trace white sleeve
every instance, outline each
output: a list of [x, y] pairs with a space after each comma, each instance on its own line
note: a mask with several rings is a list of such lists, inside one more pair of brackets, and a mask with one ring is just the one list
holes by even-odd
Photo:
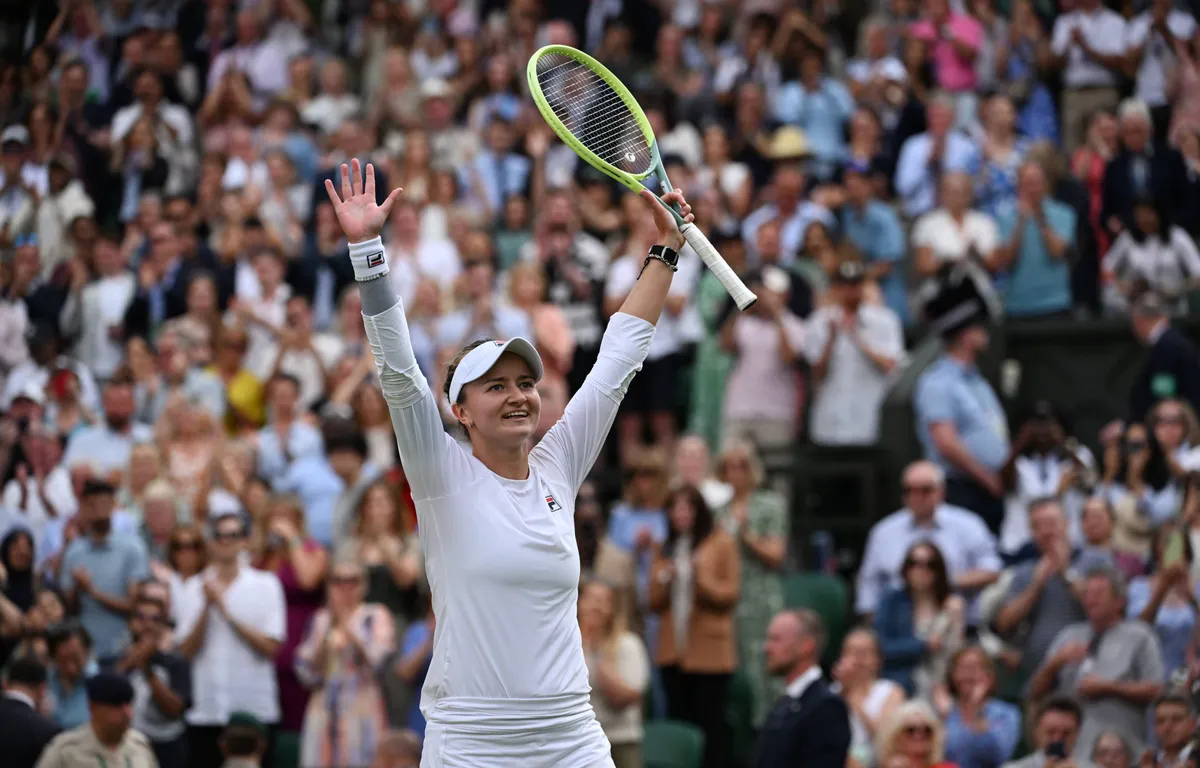
[[559, 474], [560, 481], [577, 490], [588, 474], [608, 435], [620, 404], [634, 375], [640, 370], [648, 352], [655, 328], [651, 323], [620, 311], [612, 317], [603, 337], [597, 361], [579, 390], [570, 401], [562, 418], [547, 433], [530, 454], [530, 461]]
[[1195, 243], [1190, 235], [1182, 227], [1174, 227], [1172, 231], [1172, 246], [1186, 274], [1185, 277], [1190, 279], [1200, 277], [1200, 254]]
[[278, 578], [273, 574], [268, 573], [269, 578], [265, 580], [264, 589], [262, 600], [261, 613], [256, 617], [259, 628], [267, 637], [280, 642], [287, 641], [287, 628], [286, 601], [282, 585]]
[[388, 405], [403, 467], [412, 489], [414, 500], [432, 499], [448, 495], [469, 473], [469, 463], [464, 452], [444, 429], [437, 401], [416, 361], [401, 301], [397, 298], [393, 306], [381, 314], [363, 317], [367, 338], [374, 356], [383, 394]]
[[1122, 232], [1101, 260], [1101, 266], [1102, 272], [1113, 274], [1119, 279], [1124, 277], [1124, 273], [1130, 264], [1130, 254], [1131, 238], [1127, 232]]
[[1051, 50], [1054, 55], [1060, 57], [1065, 55], [1070, 43], [1070, 37], [1072, 26], [1068, 18], [1061, 15], [1055, 22], [1052, 33]]
[[174, 611], [177, 623], [174, 637], [182, 639], [190, 635], [197, 622], [201, 617], [206, 607], [203, 591], [203, 574], [198, 574], [181, 583], [174, 597]]

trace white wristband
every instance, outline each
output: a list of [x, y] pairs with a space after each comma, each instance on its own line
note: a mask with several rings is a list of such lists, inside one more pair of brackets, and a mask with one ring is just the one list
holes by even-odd
[[385, 275], [389, 272], [382, 240], [379, 236], [367, 241], [348, 244], [349, 255], [357, 281], [367, 281], [376, 279]]

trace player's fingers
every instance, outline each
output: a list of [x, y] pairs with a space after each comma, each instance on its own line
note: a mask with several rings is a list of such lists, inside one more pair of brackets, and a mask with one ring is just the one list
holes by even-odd
[[349, 199], [352, 195], [352, 191], [349, 174], [349, 168], [344, 162], [341, 166], [341, 192], [342, 200], [345, 201]]
[[388, 197], [380, 207], [385, 217], [389, 215], [394, 204], [399, 197], [403, 190], [398, 187], [391, 192]]
[[330, 199], [335, 208], [341, 203], [341, 201], [337, 194], [335, 187], [331, 179], [325, 179], [325, 188]]
[[364, 193], [371, 199], [375, 199], [375, 175], [373, 165], [372, 163], [368, 163], [365, 172], [365, 182]]
[[353, 192], [356, 196], [362, 194], [362, 171], [360, 163], [356, 157], [351, 160], [351, 181]]

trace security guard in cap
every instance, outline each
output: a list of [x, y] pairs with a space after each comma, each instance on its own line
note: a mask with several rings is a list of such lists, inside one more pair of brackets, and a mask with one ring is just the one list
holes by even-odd
[[986, 275], [975, 265], [966, 260], [946, 269], [939, 277], [939, 290], [925, 308], [932, 328], [941, 334], [945, 352], [921, 375], [916, 388], [914, 402], [917, 432], [928, 459], [941, 467], [946, 475], [945, 502], [977, 513], [996, 535], [1004, 518], [1004, 487], [999, 473], [1009, 458], [1010, 439], [1006, 415], [995, 391], [978, 370], [977, 361], [989, 344], [988, 326], [1000, 315], [999, 303]]
[[100, 768], [157, 768], [157, 762], [148, 740], [144, 735], [130, 728], [134, 691], [129, 681], [119, 674], [102, 672], [89, 679], [86, 685], [89, 704], [90, 722], [59, 735], [50, 743], [37, 764], [37, 768], [80, 768], [85, 765]]

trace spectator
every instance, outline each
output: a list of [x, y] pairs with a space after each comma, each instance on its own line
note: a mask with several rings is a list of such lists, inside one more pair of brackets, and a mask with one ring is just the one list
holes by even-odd
[[760, 280], [752, 280], [753, 289], [761, 299], [746, 313], [731, 313], [721, 329], [721, 345], [735, 359], [726, 384], [723, 415], [723, 432], [727, 438], [750, 440], [768, 450], [781, 450], [793, 442], [802, 416], [801, 379], [796, 367], [804, 352], [805, 328], [803, 321], [789, 310], [787, 301], [792, 281], [784, 271], [776, 267], [766, 267], [762, 272]]
[[1190, 578], [1190, 572], [1194, 559], [1190, 541], [1177, 524], [1169, 522], [1155, 530], [1147, 570], [1150, 575], [1138, 577], [1129, 582], [1126, 618], [1140, 621], [1154, 628], [1157, 635], [1165, 676], [1163, 682], [1168, 684], [1176, 673], [1186, 669], [1188, 653], [1192, 645], [1198, 614], [1196, 592]]
[[1091, 114], [1099, 110], [1116, 108], [1119, 97], [1117, 87], [1124, 64], [1126, 37], [1126, 23], [1122, 17], [1106, 8], [1096, 0], [1085, 0], [1075, 9], [1058, 17], [1053, 26], [1051, 48], [1053, 68], [1063, 71], [1063, 91], [1062, 114], [1063, 136], [1068, 152], [1073, 152], [1083, 144], [1086, 122]]
[[1185, 400], [1196, 410], [1200, 405], [1200, 365], [1195, 347], [1181, 332], [1171, 326], [1166, 306], [1160, 298], [1152, 294], [1146, 294], [1135, 303], [1131, 312], [1131, 321], [1135, 335], [1149, 348], [1148, 358], [1140, 369], [1130, 390], [1130, 419], [1142, 421], [1158, 399], [1175, 398]]
[[[1173, 148], [1154, 145], [1153, 128], [1149, 110], [1145, 103], [1137, 100], [1128, 100], [1122, 103], [1119, 111], [1120, 131], [1122, 147], [1105, 167], [1101, 221], [1113, 237], [1134, 226], [1133, 211], [1135, 200], [1146, 197], [1166, 201], [1171, 207], [1172, 220], [1178, 219], [1179, 205], [1187, 197], [1184, 191], [1185, 169], [1181, 155]], [[1112, 15], [1111, 11], [1103, 12]]]
[[927, 457], [938, 464], [947, 475], [946, 498], [950, 503], [977, 513], [993, 533], [999, 532], [1003, 517], [1002, 485], [999, 474], [1010, 452], [1009, 434], [1005, 414], [995, 393], [976, 367], [979, 356], [986, 350], [990, 339], [987, 327], [988, 302], [966, 271], [951, 273], [950, 280], [963, 276], [957, 288], [952, 283], [930, 305], [945, 344], [944, 354], [921, 375], [914, 394], [918, 433]]
[[883, 725], [877, 743], [878, 765], [882, 768], [898, 768], [903, 765], [912, 768], [956, 768], [955, 764], [942, 761], [945, 745], [945, 728], [929, 705], [922, 701], [909, 701], [901, 705]]
[[674, 466], [674, 482], [679, 485], [691, 486], [698, 489], [711, 509], [721, 509], [733, 499], [733, 488], [727, 483], [717, 478], [711, 461], [708, 446], [699, 435], [684, 435], [676, 443]]
[[857, 579], [856, 608], [859, 614], [874, 614], [886, 592], [903, 584], [905, 558], [915, 544], [925, 541], [933, 543], [941, 556], [950, 558], [947, 567], [953, 589], [969, 593], [981, 589], [996, 580], [1001, 568], [994, 540], [977, 515], [944, 502], [945, 480], [939, 468], [928, 462], [916, 462], [905, 469], [901, 492], [906, 505], [877, 523], [870, 531]]
[[62, 768], [89, 763], [98, 755], [108, 755], [120, 764], [135, 768], [152, 768], [158, 764], [146, 736], [132, 728], [134, 689], [124, 677], [113, 673], [98, 673], [87, 682], [87, 692], [89, 721], [57, 736], [50, 742], [37, 765], [41, 768]]
[[962, 597], [952, 594], [944, 556], [936, 546], [927, 542], [914, 544], [905, 555], [900, 571], [902, 586], [885, 594], [875, 618], [875, 628], [879, 635], [884, 664], [883, 675], [901, 685], [915, 697], [931, 703], [945, 696], [944, 680], [948, 661], [962, 644], [966, 626], [966, 608]]
[[998, 766], [1012, 757], [1020, 737], [1021, 712], [1015, 705], [994, 699], [995, 671], [991, 659], [981, 646], [971, 645], [957, 651], [948, 664], [947, 691], [953, 702], [946, 716], [946, 757], [961, 768], [984, 768]]
[[846, 126], [854, 111], [854, 101], [848, 89], [839, 81], [827, 75], [825, 71], [825, 52], [818, 48], [807, 48], [801, 55], [799, 63], [799, 78], [783, 84], [775, 100], [775, 117], [781, 123], [797, 125], [803, 130], [813, 156], [809, 161], [817, 180], [828, 181], [844, 159]]
[[973, 192], [971, 178], [966, 172], [948, 172], [940, 178], [940, 207], [920, 217], [916, 222], [912, 231], [916, 275], [924, 281], [921, 287], [922, 299], [933, 292], [935, 283], [934, 279], [946, 266], [964, 262], [983, 267], [994, 265], [999, 238], [995, 221], [990, 215], [971, 208]]
[[1158, 698], [1153, 704], [1154, 731], [1155, 740], [1159, 747], [1156, 757], [1159, 765], [1164, 766], [1179, 765], [1186, 762], [1194, 747], [1193, 741], [1196, 724], [1196, 716], [1193, 702], [1188, 696], [1177, 693], [1166, 693]]
[[870, 445], [878, 440], [878, 418], [890, 376], [901, 362], [904, 351], [903, 332], [898, 318], [888, 307], [864, 302], [864, 282], [867, 273], [861, 262], [847, 261], [839, 265], [833, 279], [831, 301], [814, 313], [807, 323], [806, 353], [812, 366], [815, 389], [811, 425], [813, 443], [825, 445], [853, 444]]
[[[1081, 706], [1072, 698], [1061, 696], [1050, 696], [1034, 709], [1031, 729], [1034, 753], [1022, 759], [1004, 764], [1004, 768], [1035, 768], [1046, 765], [1052, 765], [1051, 761], [1067, 762], [1075, 752], [1083, 716]], [[1079, 768], [1090, 768], [1090, 763], [1085, 759], [1076, 759]]]
[[765, 646], [766, 665], [769, 673], [786, 679], [786, 692], [776, 702], [759, 735], [753, 766], [757, 768], [782, 768], [800, 763], [812, 768], [840, 768], [846, 764], [851, 744], [850, 720], [846, 705], [823, 681], [819, 664], [825, 640], [825, 630], [819, 615], [806, 609], [783, 611], [771, 619]]
[[1026, 162], [1018, 170], [1015, 212], [1011, 206], [1000, 213], [997, 222], [1001, 244], [992, 255], [991, 266], [994, 271], [1006, 271], [1008, 280], [1004, 292], [1006, 314], [1015, 317], [1061, 317], [1069, 313], [1071, 308], [1071, 285], [1069, 265], [1075, 246], [1076, 223], [1075, 214], [1068, 206], [1047, 197], [1047, 182], [1045, 173], [1037, 163]]
[[111, 481], [120, 476], [128, 467], [132, 449], [137, 443], [149, 442], [152, 438], [152, 432], [149, 426], [134, 421], [135, 403], [132, 381], [126, 372], [120, 372], [106, 384], [104, 391], [102, 422], [79, 429], [68, 442], [63, 462], [69, 470], [81, 465], [90, 465]]
[[1080, 524], [1083, 540], [1082, 555], [1086, 556], [1090, 553], [1107, 558], [1128, 578], [1133, 578], [1142, 574], [1145, 565], [1141, 558], [1129, 552], [1123, 552], [1117, 549], [1114, 536], [1116, 523], [1115, 513], [1107, 498], [1102, 495], [1094, 495], [1085, 502], [1081, 513]]
[[148, 576], [148, 557], [143, 545], [136, 537], [113, 531], [113, 515], [115, 504], [115, 488], [109, 483], [98, 480], [89, 480], [82, 486], [80, 518], [87, 532], [66, 548], [61, 569], [61, 587], [68, 595], [71, 602], [79, 606], [81, 622], [94, 642], [97, 656], [105, 656], [117, 652], [125, 629], [125, 619], [132, 609], [131, 599], [136, 583]]
[[322, 545], [308, 535], [303, 510], [298, 499], [291, 497], [274, 497], [268, 504], [265, 514], [258, 519], [255, 533], [258, 545], [253, 562], [255, 569], [275, 575], [283, 589], [286, 611], [286, 633], [275, 655], [276, 677], [280, 693], [280, 729], [294, 733], [300, 732], [309, 693], [297, 677], [295, 654], [304, 637], [305, 629], [310, 626], [321, 606], [323, 587], [329, 572], [329, 555]]
[[842, 179], [846, 192], [846, 203], [841, 207], [839, 223], [847, 241], [858, 251], [866, 265], [867, 279], [877, 284], [881, 292], [884, 304], [905, 324], [910, 320], [909, 304], [906, 286], [906, 266], [901, 263], [905, 257], [904, 236], [899, 218], [893, 208], [880, 197], [873, 182], [874, 173], [869, 165], [859, 161], [846, 163], [842, 170]]
[[[17, 612], [17, 616], [28, 613], [33, 608], [39, 580], [35, 570], [35, 543], [28, 530], [21, 528], [13, 528], [0, 539], [0, 596]], [[0, 622], [0, 654], [0, 664], [7, 660], [23, 627], [24, 617], [10, 625], [8, 620]]]
[[377, 744], [387, 727], [382, 694], [376, 679], [383, 662], [394, 649], [393, 627], [389, 613], [384, 606], [363, 603], [366, 587], [363, 568], [352, 561], [335, 565], [330, 575], [328, 607], [318, 611], [295, 654], [297, 674], [315, 694], [308, 699], [301, 735], [301, 765], [365, 765], [373, 759]]
[[43, 663], [32, 656], [19, 656], [7, 665], [2, 694], [0, 698], [0, 722], [5, 723], [0, 729], [0, 746], [12, 768], [34, 768], [41, 754], [48, 744], [60, 731], [59, 726], [40, 712], [40, 708], [46, 695], [47, 671]]
[[742, 237], [748, 249], [753, 250], [757, 245], [758, 228], [768, 221], [779, 220], [781, 226], [780, 239], [783, 254], [788, 256], [780, 262], [786, 266], [791, 257], [801, 249], [808, 228], [812, 223], [819, 222], [829, 227], [835, 226], [836, 220], [827, 208], [815, 202], [804, 200], [805, 175], [798, 165], [781, 163], [776, 168], [770, 179], [774, 202], [759, 208], [746, 217], [741, 226]]
[[724, 717], [729, 681], [736, 664], [733, 612], [741, 590], [741, 569], [735, 541], [723, 528], [715, 527], [712, 514], [698, 491], [691, 487], [674, 492], [667, 501], [668, 529], [665, 541], [654, 549], [649, 601], [650, 609], [661, 615], [655, 660], [662, 670], [670, 717], [692, 723], [706, 731], [704, 767], [717, 768], [729, 761], [729, 737]]
[[92, 654], [92, 638], [79, 622], [69, 621], [51, 629], [47, 636], [48, 653], [51, 664], [47, 680], [48, 699], [47, 708], [58, 725], [65, 730], [74, 729], [88, 720], [86, 680], [100, 671]]
[[612, 746], [613, 760], [616, 768], [635, 768], [642, 765], [643, 714], [641, 704], [650, 679], [650, 663], [643, 643], [629, 628], [629, 619], [616, 591], [604, 582], [592, 579], [582, 585], [579, 602], [579, 620], [589, 671], [589, 681], [592, 687], [592, 702], [597, 718]]
[[1061, 506], [1052, 496], [1032, 501], [1028, 506], [1029, 524], [1037, 557], [1015, 566], [1006, 599], [995, 619], [995, 627], [1000, 634], [1011, 636], [1021, 627], [1021, 666], [1019, 672], [1023, 680], [1034, 672], [1055, 640], [1065, 628], [1083, 620], [1085, 616], [1079, 595], [1078, 575], [1081, 571], [1110, 562], [1106, 553], [1090, 550], [1073, 553], [1069, 542], [1065, 517]]
[[870, 629], [860, 628], [848, 633], [843, 642], [841, 656], [834, 667], [832, 676], [836, 683], [832, 689], [844, 699], [850, 712], [851, 742], [848, 764], [858, 768], [874, 765], [874, 738], [881, 724], [905, 699], [905, 690], [893, 682], [879, 677], [883, 662], [879, 639]]
[[1098, 768], [1132, 768], [1134, 757], [1129, 746], [1119, 734], [1112, 732], [1107, 732], [1102, 734], [1097, 738], [1095, 747], [1092, 752], [1092, 759]]
[[279, 723], [279, 698], [273, 661], [286, 635], [286, 612], [283, 591], [277, 576], [242, 565], [241, 552], [246, 548], [247, 525], [236, 513], [213, 518], [210, 564], [204, 572], [186, 581], [178, 597], [180, 652], [192, 662], [193, 705], [187, 714], [189, 760], [200, 766], [220, 764], [220, 733], [236, 706], [253, 713], [263, 722], [272, 725]]
[[946, 176], [960, 173], [971, 174], [979, 164], [978, 150], [968, 137], [954, 128], [956, 117], [954, 99], [947, 94], [935, 94], [929, 105], [927, 120], [928, 129], [905, 140], [900, 150], [894, 182], [903, 212], [910, 219], [915, 219], [933, 210], [941, 180]]
[[1102, 731], [1113, 730], [1125, 738], [1137, 755], [1143, 747], [1146, 718], [1149, 706], [1162, 690], [1163, 663], [1156, 636], [1143, 623], [1124, 621], [1125, 583], [1119, 573], [1108, 567], [1088, 571], [1082, 590], [1087, 622], [1069, 625], [1060, 632], [1047, 652], [1040, 668], [1030, 683], [1030, 695], [1037, 698], [1053, 690], [1075, 693], [1083, 699], [1083, 720], [1075, 750], [1077, 758], [1090, 754], [1096, 738]]
[[1153, 526], [1167, 521], [1177, 513], [1180, 503], [1179, 489], [1173, 482], [1165, 453], [1151, 432], [1141, 424], [1133, 423], [1125, 429], [1123, 440], [1119, 439], [1119, 433], [1105, 442], [1105, 464], [1101, 492], [1107, 496], [1117, 517], [1118, 546], [1143, 557], [1148, 554], [1150, 533]]
[[224, 762], [220, 764], [222, 768], [265, 768], [266, 764], [263, 760], [268, 744], [268, 730], [257, 717], [247, 712], [234, 712], [230, 717], [228, 723], [221, 732], [219, 743]]
[[77, 359], [102, 380], [110, 379], [120, 366], [122, 355], [120, 343], [123, 319], [136, 289], [136, 281], [116, 244], [108, 238], [99, 238], [92, 255], [92, 265], [98, 279], [90, 281], [89, 266], [78, 258], [70, 262], [72, 273], [71, 290], [59, 320], [64, 333], [76, 338], [72, 356]]
[[371, 768], [418, 768], [421, 760], [422, 746], [420, 739], [416, 734], [409, 730], [387, 732], [381, 740], [375, 759], [371, 764]]
[[782, 570], [787, 551], [789, 524], [785, 501], [779, 494], [764, 487], [765, 475], [761, 459], [751, 443], [731, 440], [718, 458], [717, 478], [729, 484], [733, 491], [732, 499], [719, 513], [722, 525], [734, 535], [739, 543], [742, 591], [736, 609], [738, 659], [750, 682], [755, 700], [755, 724], [762, 723], [771, 703], [780, 693], [779, 687], [769, 681], [763, 644], [770, 621], [784, 606]]
[[1127, 310], [1129, 303], [1147, 291], [1161, 295], [1175, 314], [1187, 312], [1187, 295], [1200, 286], [1200, 254], [1190, 234], [1183, 227], [1173, 223], [1167, 201], [1143, 197], [1134, 200], [1130, 227], [1118, 235], [1103, 259], [1102, 269], [1114, 278], [1106, 296], [1109, 309], [1120, 312]]
[[159, 765], [184, 765], [187, 759], [184, 716], [191, 699], [191, 672], [187, 661], [177, 653], [161, 651], [163, 635], [170, 633], [168, 606], [161, 601], [148, 597], [135, 598], [129, 621], [129, 637], [124, 647], [111, 656], [99, 660], [100, 669], [124, 676], [134, 689], [132, 723], [136, 731], [147, 738]]

